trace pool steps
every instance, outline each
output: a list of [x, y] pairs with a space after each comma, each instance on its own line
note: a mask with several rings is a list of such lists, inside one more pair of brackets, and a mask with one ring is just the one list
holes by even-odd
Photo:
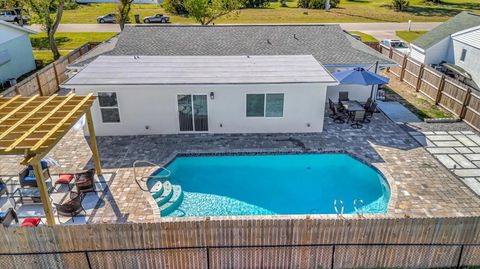
[[[151, 193], [160, 209], [161, 216], [165, 216], [171, 213], [176, 210], [183, 200], [183, 193], [182, 189], [180, 185], [174, 185], [167, 181], [162, 182], [158, 181], [154, 185], [150, 190]], [[158, 190], [155, 192], [153, 191]]]

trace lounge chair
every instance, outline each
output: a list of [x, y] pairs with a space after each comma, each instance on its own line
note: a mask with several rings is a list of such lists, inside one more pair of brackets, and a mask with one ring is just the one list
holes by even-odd
[[75, 175], [76, 179], [75, 185], [76, 185], [78, 193], [79, 192], [86, 192], [95, 191], [94, 187], [95, 187], [94, 183], [95, 169], [91, 168], [93, 169], [90, 169], [85, 172], [79, 173]]
[[4, 195], [2, 194], [7, 194], [8, 196], [8, 191], [6, 183], [0, 178], [0, 196]]
[[356, 111], [350, 115], [350, 119], [348, 119], [352, 122], [351, 125], [352, 128], [357, 129], [361, 128], [364, 126], [360, 123], [363, 123], [365, 119], [365, 113], [367, 113], [363, 110], [358, 110], [360, 111]]
[[[27, 167], [19, 173], [19, 179], [21, 187], [27, 187], [25, 186], [33, 187], [37, 187], [37, 183], [36, 178], [33, 167], [30, 165]], [[44, 180], [46, 180], [50, 178], [50, 174], [47, 162], [45, 161], [41, 161], [41, 164], [43, 172]]]
[[[61, 203], [63, 204], [53, 203], [57, 210], [58, 215], [70, 217], [72, 217], [76, 216], [83, 211], [86, 215], [86, 212], [82, 205], [83, 197], [84, 199], [85, 194], [80, 192], [70, 192], [70, 198], [68, 201]], [[73, 218], [72, 221], [74, 221]], [[60, 223], [60, 218], [59, 221]]]
[[0, 211], [0, 224], [1, 224], [5, 227], [7, 227], [15, 220], [16, 223], [18, 223], [18, 218], [16, 212], [11, 208], [4, 212]]

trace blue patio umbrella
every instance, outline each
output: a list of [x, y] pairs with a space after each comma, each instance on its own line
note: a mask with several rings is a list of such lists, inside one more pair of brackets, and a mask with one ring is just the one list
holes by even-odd
[[371, 96], [372, 98], [374, 85], [379, 85], [388, 84], [389, 78], [379, 75], [374, 72], [372, 72], [360, 67], [344, 71], [335, 72], [333, 75], [341, 84], [360, 85], [372, 85]]

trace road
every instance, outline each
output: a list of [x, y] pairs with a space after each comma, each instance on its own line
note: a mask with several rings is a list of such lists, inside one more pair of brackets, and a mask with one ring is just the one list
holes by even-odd
[[[339, 23], [342, 28], [348, 31], [361, 31], [371, 35], [380, 40], [388, 38], [396, 38], [395, 31], [400, 30], [408, 30], [408, 23]], [[61, 24], [58, 29], [58, 32], [119, 32], [120, 30], [118, 24]], [[412, 25], [411, 30], [430, 30], [441, 23], [436, 22], [433, 23], [429, 22], [414, 22]], [[40, 25], [32, 25], [28, 28], [38, 31], [42, 31]], [[336, 23], [326, 23], [329, 24], [338, 24]]]

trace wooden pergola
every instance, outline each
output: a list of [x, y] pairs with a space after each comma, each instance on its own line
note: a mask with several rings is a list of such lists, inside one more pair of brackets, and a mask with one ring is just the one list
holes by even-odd
[[96, 170], [98, 175], [102, 175], [100, 161], [90, 109], [96, 97], [91, 94], [84, 96], [78, 96], [71, 93], [65, 96], [51, 95], [53, 96], [41, 96], [37, 95], [30, 97], [23, 97], [18, 95], [12, 98], [0, 97], [0, 155], [22, 155], [24, 158], [21, 164], [26, 165], [32, 165], [36, 178], [41, 199], [47, 220], [48, 225], [55, 225], [54, 217], [45, 180], [43, 177], [42, 167], [40, 162], [84, 114], [86, 117], [87, 123]]

